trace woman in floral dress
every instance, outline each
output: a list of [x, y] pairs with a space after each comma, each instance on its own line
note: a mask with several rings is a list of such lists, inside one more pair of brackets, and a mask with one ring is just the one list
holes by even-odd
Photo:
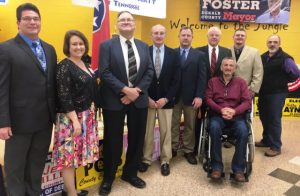
[[64, 180], [65, 191], [62, 193], [66, 195], [66, 191], [69, 196], [74, 196], [78, 194], [75, 187], [75, 176], [74, 168], [92, 163], [98, 160], [99, 156], [98, 142], [97, 123], [95, 119], [95, 114], [96, 110], [95, 106], [96, 96], [96, 80], [93, 71], [88, 67], [90, 66], [82, 61], [82, 56], [88, 54], [88, 42], [85, 36], [80, 32], [76, 30], [71, 30], [66, 33], [64, 41], [63, 52], [68, 57], [64, 59], [58, 64], [56, 76], [57, 84], [58, 106], [58, 112], [56, 122], [56, 127], [54, 137], [53, 162], [57, 167], [57, 169], [62, 171], [62, 175]]

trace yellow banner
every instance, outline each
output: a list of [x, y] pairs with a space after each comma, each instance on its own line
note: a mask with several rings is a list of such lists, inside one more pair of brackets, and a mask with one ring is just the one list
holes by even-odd
[[[300, 117], [300, 98], [286, 98], [284, 108], [283, 106], [282, 115], [284, 117]], [[259, 116], [258, 103], [258, 97], [255, 97], [255, 103], [254, 108], [255, 116]]]
[[[102, 155], [103, 149], [103, 140], [101, 140], [99, 145], [100, 147], [100, 156], [99, 160], [94, 163], [88, 165], [84, 167], [80, 167], [77, 169], [76, 170], [76, 185], [77, 189], [83, 189], [90, 186], [101, 183], [101, 182], [103, 178], [103, 153]], [[121, 161], [119, 164], [116, 176], [120, 176], [122, 173], [122, 168], [125, 162], [125, 157], [124, 152], [123, 150]]]

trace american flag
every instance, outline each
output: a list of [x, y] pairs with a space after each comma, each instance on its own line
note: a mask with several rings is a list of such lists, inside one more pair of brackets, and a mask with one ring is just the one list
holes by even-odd
[[98, 0], [96, 1], [95, 2], [94, 11], [93, 28], [92, 49], [92, 67], [95, 71], [98, 67], [99, 47], [100, 43], [110, 38], [109, 17], [109, 4], [108, 0]]

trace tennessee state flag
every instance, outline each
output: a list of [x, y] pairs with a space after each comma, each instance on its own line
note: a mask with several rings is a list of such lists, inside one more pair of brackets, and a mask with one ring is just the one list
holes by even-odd
[[93, 71], [94, 69], [95, 71], [98, 67], [99, 47], [100, 43], [110, 38], [109, 16], [109, 1], [107, 0], [97, 0], [95, 1], [94, 12], [93, 27], [92, 48], [92, 60], [91, 62]]

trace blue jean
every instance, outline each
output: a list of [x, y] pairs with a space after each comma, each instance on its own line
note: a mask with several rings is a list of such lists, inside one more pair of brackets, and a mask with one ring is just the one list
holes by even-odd
[[288, 93], [274, 93], [276, 94], [260, 95], [259, 94], [258, 105], [260, 119], [262, 123], [263, 129], [263, 135], [262, 142], [267, 145], [270, 146], [271, 149], [280, 151], [281, 149], [282, 144], [281, 139], [282, 125], [281, 124], [282, 112], [287, 94]]
[[210, 118], [209, 130], [209, 134], [211, 138], [212, 143], [211, 150], [211, 164], [213, 170], [223, 171], [222, 152], [222, 141], [221, 143], [222, 130], [224, 127], [231, 126], [233, 129], [233, 135], [236, 139], [235, 152], [231, 163], [233, 172], [244, 172], [246, 164], [245, 162], [246, 152], [248, 137], [248, 131], [244, 117], [237, 118], [230, 121], [226, 120], [219, 116], [214, 116]]

